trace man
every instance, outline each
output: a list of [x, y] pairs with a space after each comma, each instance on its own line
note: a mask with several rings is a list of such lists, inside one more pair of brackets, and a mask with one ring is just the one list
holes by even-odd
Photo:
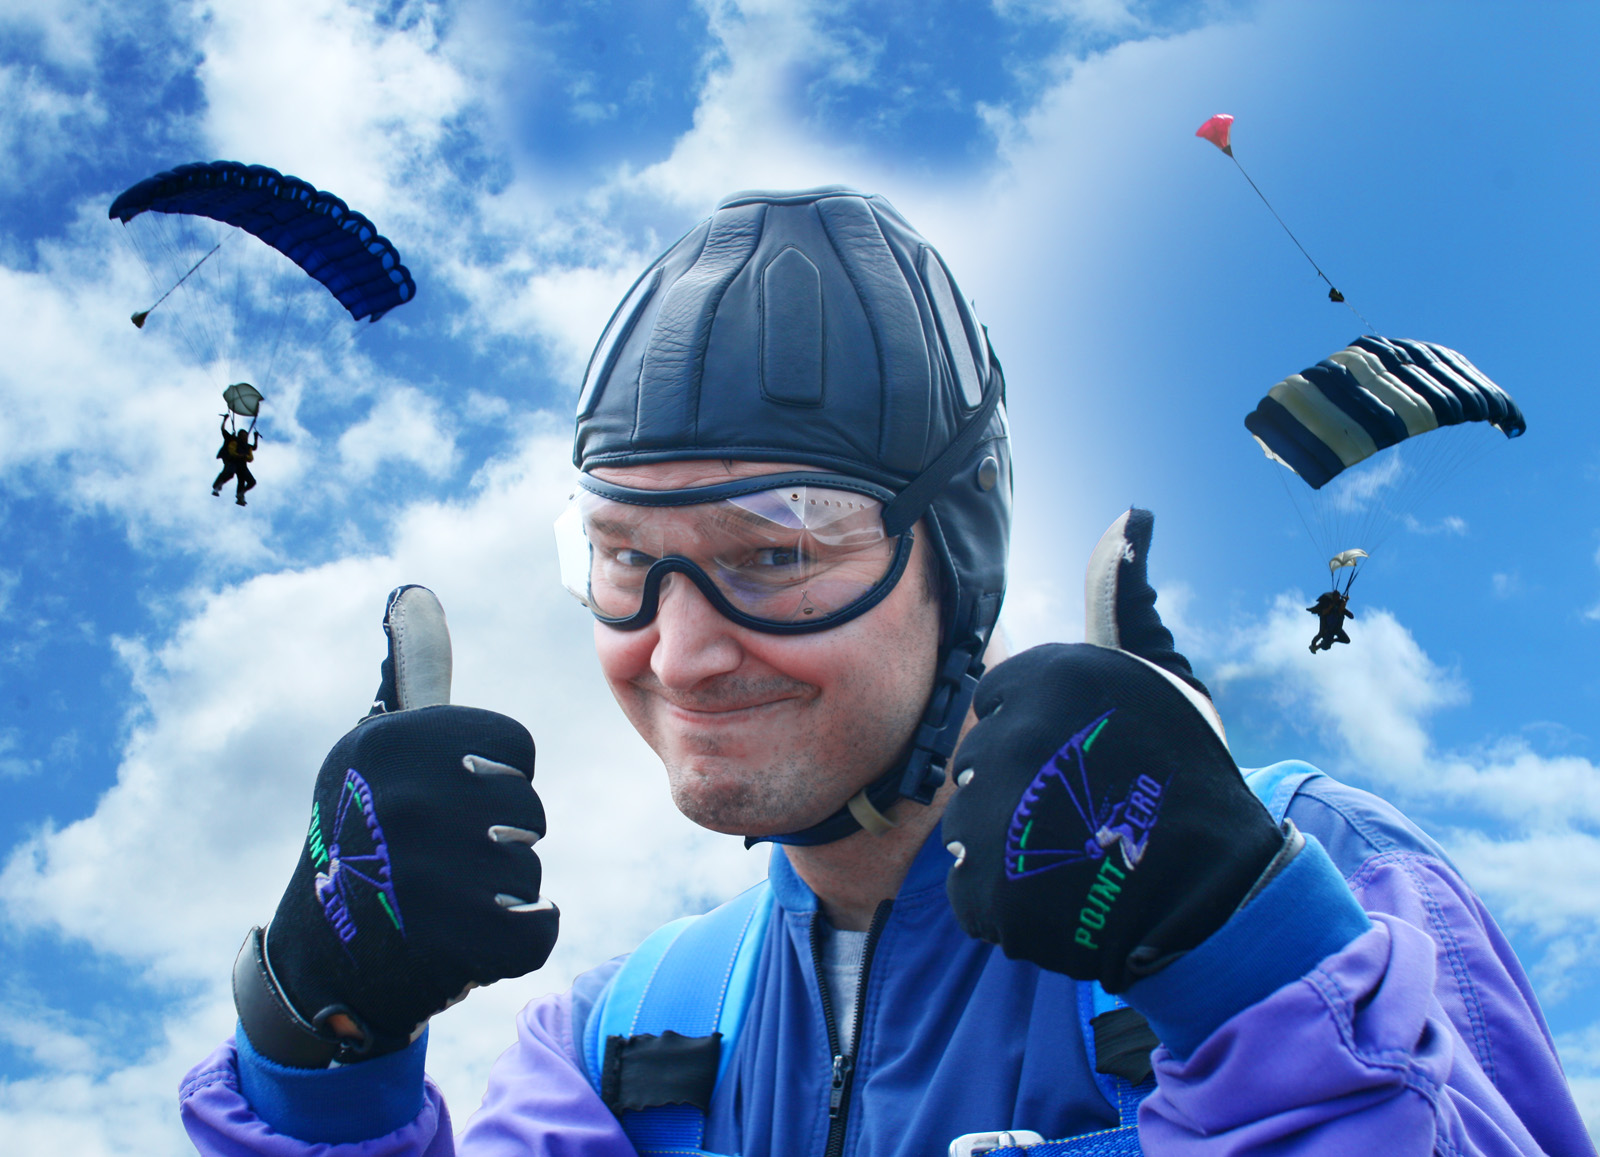
[[1350, 638], [1343, 628], [1344, 619], [1354, 619], [1354, 614], [1347, 609], [1347, 595], [1334, 590], [1321, 593], [1313, 606], [1305, 609], [1319, 617], [1319, 628], [1309, 647], [1312, 654], [1320, 650], [1330, 650], [1336, 642], [1349, 644]]
[[218, 497], [223, 486], [237, 475], [236, 494], [236, 505], [247, 506], [245, 494], [257, 484], [247, 464], [253, 460], [253, 453], [259, 444], [259, 435], [253, 431], [229, 430], [230, 420], [225, 414], [221, 427], [223, 442], [215, 456], [223, 462], [223, 468], [213, 482], [212, 495]]
[[[527, 1009], [458, 1148], [477, 1155], [684, 1153], [901, 1157], [1041, 1138], [1082, 1138], [1047, 1153], [1592, 1153], [1525, 977], [1492, 922], [1434, 844], [1388, 806], [1299, 765], [1278, 765], [1265, 808], [1234, 767], [1209, 698], [1156, 615], [1146, 572], [1151, 516], [1130, 510], [1089, 559], [1088, 644], [1037, 647], [978, 678], [1003, 594], [1011, 483], [1000, 366], [939, 257], [885, 201], [837, 189], [735, 195], [645, 272], [613, 317], [592, 358], [577, 410], [578, 492], [558, 525], [564, 582], [592, 610], [601, 669], [628, 717], [663, 760], [678, 808], [709, 829], [779, 845], [755, 902], [766, 915], [733, 957], [653, 965], [737, 906], [674, 928]], [[203, 1153], [301, 1154], [348, 1142], [350, 1154], [447, 1154], [456, 1148], [443, 1102], [422, 1077], [426, 1021], [474, 986], [537, 968], [555, 940], [557, 912], [539, 893], [543, 813], [531, 789], [532, 739], [509, 718], [446, 704], [450, 653], [441, 610], [425, 590], [402, 587], [384, 617], [391, 648], [374, 713], [336, 746], [319, 774], [306, 850], [268, 929], [249, 936], [234, 971], [241, 1031], [185, 1079], [184, 1120]], [[692, 1006], [712, 997], [720, 1039], [676, 1007], [648, 1032], [663, 971]], [[1111, 993], [1133, 1006], [1093, 1017]]]

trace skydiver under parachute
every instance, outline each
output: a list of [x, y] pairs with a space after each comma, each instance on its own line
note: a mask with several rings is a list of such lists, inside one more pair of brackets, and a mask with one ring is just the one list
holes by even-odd
[[[1344, 619], [1354, 619], [1355, 615], [1348, 610], [1349, 593], [1361, 561], [1369, 557], [1367, 551], [1355, 547], [1341, 552], [1329, 560], [1328, 566], [1333, 579], [1332, 589], [1321, 594], [1313, 605], [1305, 610], [1319, 616], [1319, 628], [1310, 645], [1310, 651], [1314, 654], [1319, 650], [1330, 650], [1335, 642], [1350, 643], [1350, 638], [1343, 628]], [[1342, 568], [1349, 571], [1343, 591], [1339, 590], [1338, 573]]]
[[[260, 437], [255, 428], [263, 395], [248, 383], [240, 382], [229, 386], [223, 395], [228, 411], [222, 415], [221, 431], [224, 441], [215, 456], [223, 462], [223, 468], [212, 484], [212, 496], [219, 496], [222, 488], [228, 481], [237, 477], [235, 502], [241, 506], [247, 505], [245, 493], [257, 485], [248, 465], [259, 445]], [[250, 417], [248, 429], [239, 430], [233, 420], [235, 414]]]
[[245, 494], [257, 484], [248, 464], [254, 458], [254, 450], [259, 446], [259, 435], [252, 429], [242, 430], [230, 429], [231, 416], [224, 416], [221, 426], [223, 442], [216, 455], [223, 463], [223, 468], [214, 481], [212, 487], [212, 496], [219, 496], [222, 488], [228, 481], [237, 477], [235, 504], [242, 506], [247, 505]]
[[[175, 325], [199, 366], [208, 367], [234, 359], [236, 313], [258, 285], [272, 283], [275, 272], [251, 265], [256, 251], [248, 243], [226, 244], [235, 236], [249, 235], [291, 262], [309, 281], [292, 274], [278, 317], [273, 349], [255, 380], [267, 383], [290, 316], [302, 316], [307, 324], [304, 345], [321, 347], [333, 328], [319, 319], [324, 315], [322, 292], [305, 292], [319, 282], [354, 323], [371, 323], [413, 298], [417, 287], [392, 243], [365, 217], [337, 196], [266, 166], [219, 161], [182, 165], [143, 180], [121, 193], [110, 206], [109, 216], [124, 223], [126, 236], [162, 291], [152, 305], [131, 315], [132, 324], [143, 331], [153, 311], [176, 312]], [[245, 493], [257, 484], [248, 466], [261, 439], [254, 429], [262, 394], [250, 383], [238, 382], [224, 390], [223, 443], [216, 454], [224, 467], [212, 484], [215, 497], [228, 481], [237, 479], [236, 504], [246, 505]], [[238, 430], [232, 415], [251, 418], [248, 430]]]
[[[1425, 434], [1427, 451], [1442, 428], [1482, 422], [1514, 439], [1527, 428], [1516, 402], [1460, 353], [1432, 342], [1383, 338], [1328, 277], [1237, 159], [1231, 143], [1232, 115], [1218, 114], [1207, 119], [1194, 134], [1216, 146], [1235, 166], [1326, 286], [1328, 301], [1346, 306], [1368, 331], [1321, 362], [1277, 383], [1245, 419], [1245, 425], [1268, 458], [1297, 475], [1312, 490], [1309, 519], [1293, 487], [1286, 490], [1319, 550], [1342, 545], [1328, 539], [1343, 533], [1333, 515], [1343, 507], [1364, 505], [1344, 495], [1322, 496], [1317, 493], [1342, 472], [1378, 453], [1397, 454], [1396, 446], [1410, 438]], [[1329, 570], [1350, 569], [1341, 592], [1337, 578], [1307, 611], [1319, 615], [1319, 629], [1309, 648], [1314, 653], [1351, 640], [1343, 629], [1351, 583], [1368, 551], [1348, 548], [1329, 559]], [[1362, 533], [1380, 528], [1371, 518]], [[1442, 462], [1444, 454], [1429, 455]]]
[[1354, 614], [1347, 609], [1348, 596], [1336, 590], [1330, 590], [1320, 595], [1313, 606], [1305, 609], [1319, 617], [1319, 628], [1308, 649], [1314, 654], [1319, 650], [1330, 650], [1335, 642], [1350, 643], [1350, 638], [1343, 628], [1345, 618], [1354, 619]]

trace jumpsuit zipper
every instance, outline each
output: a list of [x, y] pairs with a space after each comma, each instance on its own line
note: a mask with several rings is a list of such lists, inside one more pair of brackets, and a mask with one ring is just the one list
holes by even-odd
[[[850, 1094], [853, 1082], [855, 1041], [849, 1055], [842, 1050], [830, 991], [824, 977], [822, 954], [821, 922], [823, 917], [820, 911], [812, 918], [811, 943], [814, 967], [818, 982], [829, 1049], [832, 1056], [829, 1102], [829, 1131], [824, 1157], [842, 1157], [846, 1133]], [[864, 944], [855, 1000], [855, 1039], [859, 1041], [863, 1024], [868, 974], [874, 949], [893, 904], [893, 900], [884, 900], [875, 909]]]

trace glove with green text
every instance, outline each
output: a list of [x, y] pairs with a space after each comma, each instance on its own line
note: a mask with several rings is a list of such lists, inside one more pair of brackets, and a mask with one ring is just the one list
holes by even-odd
[[1042, 645], [1003, 662], [982, 679], [973, 704], [978, 718], [949, 765], [959, 787], [943, 818], [943, 837], [957, 860], [947, 880], [956, 916], [969, 934], [998, 945], [1008, 954], [1118, 993], [1202, 943], [1299, 849], [1299, 838], [1281, 831], [1250, 791], [1230, 755], [1208, 697], [1156, 614], [1145, 565], [1154, 520], [1147, 511], [1131, 510], [1114, 524], [1095, 551], [1089, 570], [1089, 643]]
[[253, 929], [234, 968], [235, 1001], [244, 1030], [258, 1053], [282, 1064], [307, 1068], [366, 1059], [404, 1048], [431, 1016], [478, 986], [531, 971], [544, 963], [556, 940], [560, 913], [540, 895], [541, 865], [532, 845], [546, 832], [542, 806], [531, 785], [536, 749], [525, 727], [502, 714], [449, 705], [450, 645], [442, 609], [427, 589], [410, 585], [391, 593], [384, 618], [390, 648], [373, 711], [335, 745], [318, 773], [308, 831], [298, 865], [267, 930]]

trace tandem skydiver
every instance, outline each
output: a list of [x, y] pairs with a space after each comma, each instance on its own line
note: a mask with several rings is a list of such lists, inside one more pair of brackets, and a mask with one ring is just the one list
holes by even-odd
[[237, 475], [236, 494], [236, 504], [242, 506], [246, 505], [245, 493], [257, 484], [248, 466], [259, 443], [259, 434], [251, 430], [242, 431], [230, 429], [231, 419], [225, 415], [221, 427], [223, 442], [216, 455], [223, 463], [223, 469], [213, 482], [212, 491], [213, 496], [219, 496], [222, 487]]
[[1348, 644], [1351, 640], [1343, 628], [1345, 618], [1354, 619], [1354, 614], [1348, 610], [1348, 596], [1333, 589], [1321, 594], [1311, 607], [1306, 608], [1308, 612], [1319, 616], [1319, 628], [1308, 649], [1314, 654], [1319, 650], [1330, 650], [1335, 642]]

